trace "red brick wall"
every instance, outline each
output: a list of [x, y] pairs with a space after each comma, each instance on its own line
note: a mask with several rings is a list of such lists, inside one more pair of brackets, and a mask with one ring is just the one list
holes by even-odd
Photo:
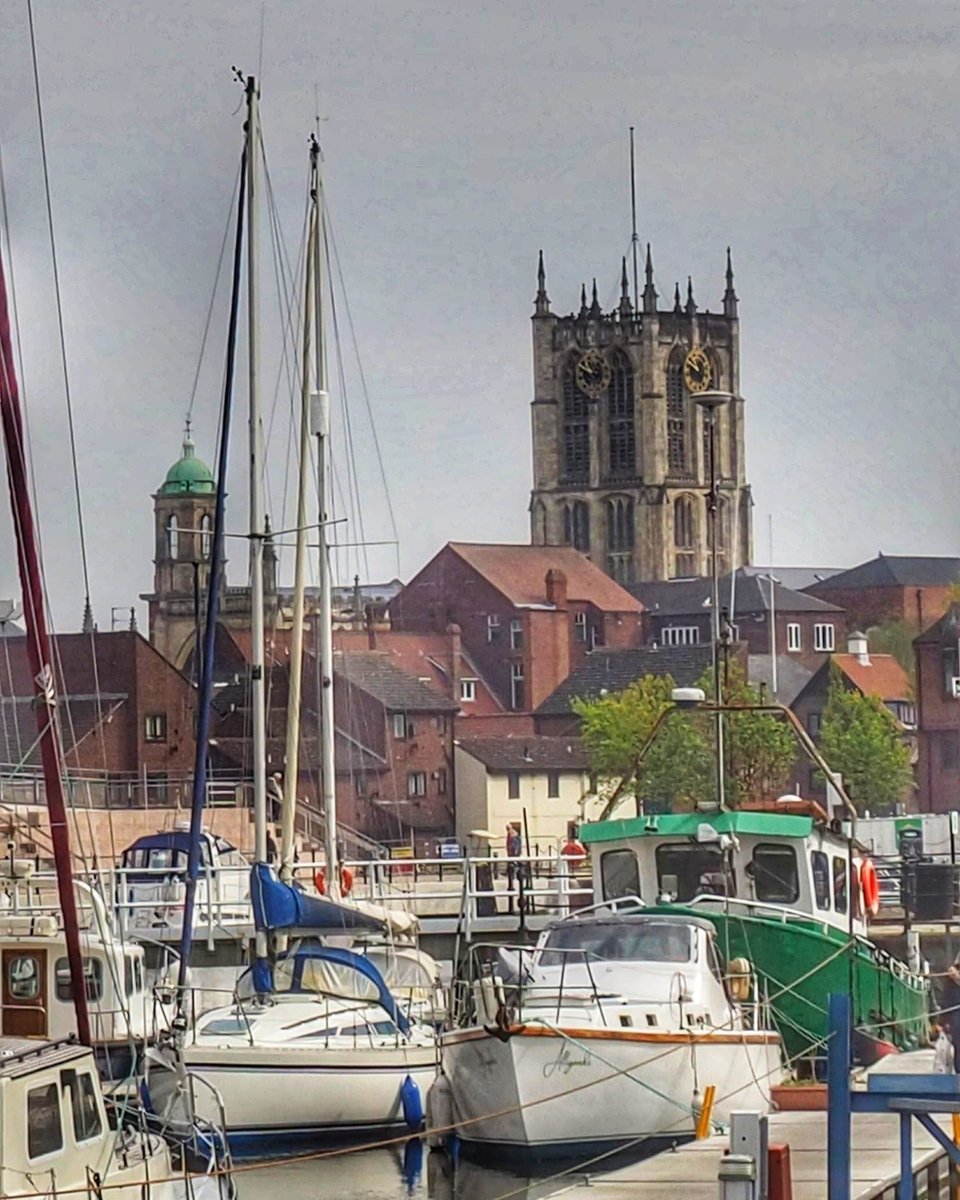
[[[918, 798], [921, 811], [941, 812], [960, 807], [960, 701], [953, 698], [948, 691], [943, 656], [944, 647], [939, 644], [921, 644], [916, 646], [918, 720]], [[951, 745], [957, 766], [950, 767], [948, 757]]]
[[887, 620], [906, 620], [916, 625], [918, 629], [927, 628], [946, 612], [949, 605], [949, 587], [898, 587], [833, 589], [823, 585], [815, 585], [807, 589], [810, 593], [846, 610], [849, 630], [860, 629], [864, 631]]

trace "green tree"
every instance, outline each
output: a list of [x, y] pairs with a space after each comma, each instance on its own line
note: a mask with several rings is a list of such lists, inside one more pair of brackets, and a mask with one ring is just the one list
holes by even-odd
[[[725, 788], [727, 802], [732, 806], [749, 801], [758, 801], [776, 796], [784, 791], [799, 750], [793, 732], [782, 717], [768, 713], [745, 712], [724, 714]], [[761, 701], [759, 692], [747, 682], [742, 666], [736, 661], [729, 665], [723, 687], [725, 705], [758, 705]], [[699, 683], [707, 695], [713, 695], [712, 673], [707, 673]]]
[[879, 699], [847, 688], [838, 668], [831, 666], [828, 696], [821, 723], [819, 749], [830, 768], [841, 775], [845, 788], [858, 809], [881, 815], [893, 811], [898, 801], [902, 800], [913, 782], [909, 749], [892, 714]]
[[903, 668], [911, 682], [911, 688], [915, 690], [915, 672], [916, 668], [913, 641], [920, 631], [918, 625], [913, 621], [889, 619], [868, 630], [868, 643], [871, 652], [891, 654]]
[[677, 711], [663, 722], [656, 738], [641, 762], [640, 757], [660, 716], [671, 706], [674, 681], [670, 678], [649, 675], [636, 681], [623, 691], [590, 700], [575, 699], [573, 707], [581, 718], [582, 732], [592, 769], [603, 783], [600, 792], [623, 799], [632, 796], [642, 797], [646, 803], [657, 808], [689, 809], [709, 788], [710, 751], [696, 716]]

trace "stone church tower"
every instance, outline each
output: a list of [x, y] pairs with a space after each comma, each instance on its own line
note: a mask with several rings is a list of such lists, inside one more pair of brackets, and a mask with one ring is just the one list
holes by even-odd
[[563, 317], [551, 312], [541, 252], [533, 319], [534, 398], [532, 404], [533, 448], [533, 487], [530, 506], [532, 543], [573, 545], [623, 584], [710, 573], [707, 496], [710, 485], [709, 420], [696, 402], [697, 391], [723, 390], [737, 397], [719, 410], [714, 444], [719, 485], [718, 544], [721, 571], [750, 562], [752, 547], [752, 504], [744, 462], [744, 403], [739, 394], [739, 308], [729, 251], [721, 313], [699, 312], [689, 280], [685, 304], [676, 285], [672, 309], [659, 309], [649, 245], [638, 311], [631, 300], [625, 259], [622, 264], [620, 301], [612, 312], [602, 312], [594, 280], [591, 303], [583, 286], [579, 311]]
[[[155, 534], [154, 591], [141, 596], [149, 605], [149, 641], [179, 670], [189, 664], [203, 616], [210, 569], [216, 494], [216, 483], [211, 469], [197, 457], [188, 424], [179, 460], [168, 470], [164, 481], [153, 496]], [[223, 588], [220, 599], [220, 622], [229, 629], [250, 630], [250, 588]], [[276, 551], [268, 533], [264, 550], [264, 582], [265, 606], [268, 617], [276, 609]]]

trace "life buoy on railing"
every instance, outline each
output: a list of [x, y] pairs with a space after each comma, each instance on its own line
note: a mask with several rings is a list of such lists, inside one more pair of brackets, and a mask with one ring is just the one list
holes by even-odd
[[862, 859], [860, 866], [860, 886], [865, 911], [874, 917], [878, 914], [880, 906], [880, 896], [878, 874], [871, 859]]
[[[354, 882], [354, 877], [353, 873], [349, 867], [344, 866], [340, 868], [339, 876], [340, 880], [340, 891], [342, 895], [347, 895], [351, 892]], [[326, 878], [324, 869], [322, 867], [316, 871], [314, 878], [314, 883], [318, 894], [322, 896], [326, 894]]]

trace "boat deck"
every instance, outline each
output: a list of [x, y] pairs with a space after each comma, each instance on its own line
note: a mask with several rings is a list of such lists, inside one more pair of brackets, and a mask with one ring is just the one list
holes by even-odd
[[[562, 1185], [564, 1200], [675, 1200], [679, 1194], [686, 1200], [717, 1200], [719, 1163], [728, 1145], [727, 1136], [715, 1136], [603, 1174], [592, 1175], [571, 1185], [568, 1179]], [[898, 1117], [889, 1115], [854, 1114], [852, 1128], [851, 1200], [894, 1200], [899, 1174], [899, 1142]], [[827, 1114], [823, 1112], [776, 1113], [769, 1118], [769, 1143], [790, 1145], [793, 1200], [825, 1200], [827, 1193]], [[948, 1166], [945, 1155], [929, 1135], [914, 1122], [913, 1141], [914, 1174], [920, 1176], [916, 1193], [946, 1200], [949, 1195]], [[950, 1117], [938, 1120], [944, 1129], [950, 1130]]]

